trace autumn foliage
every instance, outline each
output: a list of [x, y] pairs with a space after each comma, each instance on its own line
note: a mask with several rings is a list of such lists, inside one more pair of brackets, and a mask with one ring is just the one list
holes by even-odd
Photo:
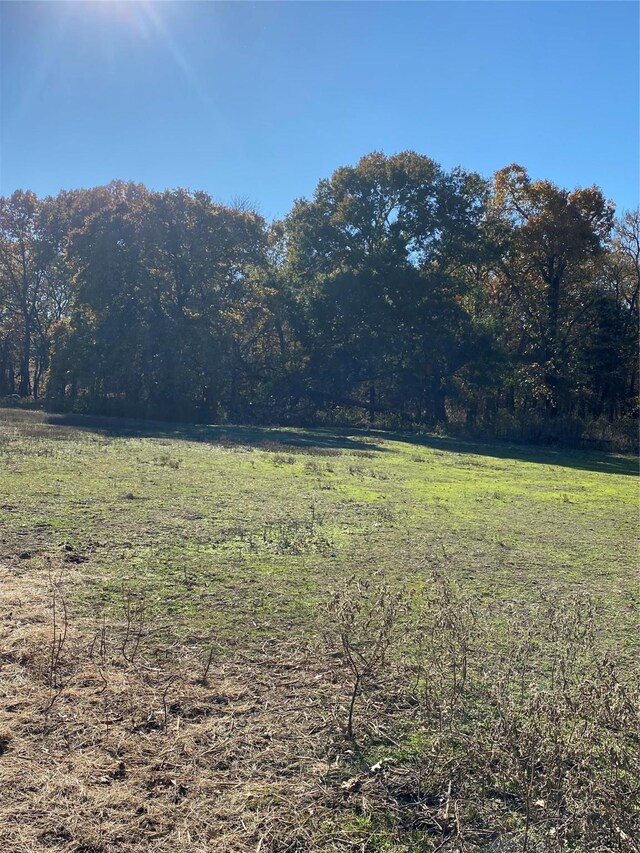
[[319, 183], [312, 199], [300, 199], [283, 221], [268, 223], [251, 209], [220, 206], [207, 193], [182, 190], [154, 192], [141, 185], [119, 182], [42, 199], [22, 190], [0, 200], [0, 396], [44, 397], [52, 407], [76, 411], [198, 421], [265, 422], [373, 422], [383, 425], [457, 429], [499, 437], [573, 441], [597, 440], [628, 447], [638, 413], [637, 335], [640, 244], [638, 212], [615, 219], [612, 206], [595, 187], [570, 192], [543, 180], [533, 181], [522, 167], [513, 165], [498, 172], [492, 182], [458, 168], [448, 172], [425, 156], [405, 151], [392, 157], [374, 152]]

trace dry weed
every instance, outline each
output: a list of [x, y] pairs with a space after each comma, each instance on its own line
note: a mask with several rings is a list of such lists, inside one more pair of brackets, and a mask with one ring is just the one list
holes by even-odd
[[0, 567], [0, 850], [18, 853], [41, 850], [81, 853], [203, 851], [282, 853], [286, 851], [492, 851], [534, 853], [637, 851], [640, 828], [640, 735], [638, 670], [623, 668], [595, 647], [592, 610], [580, 601], [548, 603], [525, 618], [518, 610], [498, 623], [439, 575], [421, 597], [400, 596], [382, 582], [354, 580], [336, 593], [323, 617], [323, 647], [268, 642], [259, 647], [223, 648], [211, 637], [180, 643], [148, 626], [143, 597], [124, 594], [121, 620], [81, 620], [59, 602], [68, 600], [73, 578], [52, 571], [28, 575]]

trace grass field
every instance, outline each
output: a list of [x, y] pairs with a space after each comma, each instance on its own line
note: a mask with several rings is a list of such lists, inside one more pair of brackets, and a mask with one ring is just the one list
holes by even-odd
[[[397, 779], [414, 769], [416, 751], [427, 751], [424, 720], [412, 733], [405, 720], [395, 729], [383, 714], [385, 736], [344, 739], [344, 714], [349, 702], [349, 666], [339, 659], [345, 617], [340, 605], [327, 615], [326, 604], [347, 579], [379, 578], [390, 596], [407, 592], [413, 608], [429, 603], [435, 574], [455, 582], [455, 608], [481, 607], [484, 622], [495, 620], [494, 642], [509, 647], [509, 631], [530, 612], [567, 599], [591, 602], [595, 653], [630, 671], [639, 647], [638, 502], [637, 462], [629, 457], [504, 446], [368, 431], [193, 427], [47, 415], [39, 411], [0, 410], [0, 543], [4, 620], [5, 709], [0, 713], [0, 779], [23, 795], [4, 807], [5, 849], [114, 850], [455, 850], [638, 849], [630, 834], [637, 816], [622, 802], [632, 824], [610, 829], [618, 845], [579, 847], [587, 829], [558, 842], [560, 805], [548, 820], [520, 796], [492, 822], [484, 812], [464, 821], [447, 799], [423, 805], [434, 825], [401, 820], [398, 796], [390, 806], [391, 786], [357, 774], [384, 755], [392, 755]], [[191, 728], [216, 740], [224, 729], [227, 754], [222, 771], [206, 764]], [[37, 779], [53, 805], [25, 803], [25, 776], [38, 765]], [[174, 762], [160, 773], [164, 782], [148, 786], [149, 763], [159, 748]], [[81, 727], [72, 710], [83, 702], [92, 724]], [[357, 697], [372, 720], [380, 702]], [[137, 800], [160, 802], [153, 820]], [[72, 827], [71, 815], [85, 809], [85, 819]], [[56, 754], [55, 780], [45, 756]], [[95, 721], [118, 720], [105, 732]], [[217, 704], [218, 713], [192, 711]], [[70, 759], [86, 751], [85, 765]], [[40, 817], [25, 825], [28, 810]], [[267, 736], [269, 756], [258, 745]]]

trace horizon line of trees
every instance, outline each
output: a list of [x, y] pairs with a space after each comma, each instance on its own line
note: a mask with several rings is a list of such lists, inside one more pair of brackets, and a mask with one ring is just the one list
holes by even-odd
[[66, 191], [44, 199], [22, 189], [0, 199], [0, 396], [43, 397], [53, 409], [179, 420], [290, 423], [373, 423], [378, 425], [458, 428], [503, 437], [554, 437], [580, 440], [593, 424], [630, 426], [638, 416], [637, 334], [640, 291], [640, 213], [636, 210], [616, 219], [613, 207], [596, 187], [567, 191], [546, 180], [533, 181], [518, 164], [499, 170], [491, 181], [459, 168], [447, 172], [430, 158], [408, 151], [391, 156], [376, 152], [320, 181], [312, 198], [298, 200], [284, 220], [269, 223], [249, 207], [217, 205], [207, 193], [182, 190], [152, 191], [140, 184], [117, 181], [95, 189]]

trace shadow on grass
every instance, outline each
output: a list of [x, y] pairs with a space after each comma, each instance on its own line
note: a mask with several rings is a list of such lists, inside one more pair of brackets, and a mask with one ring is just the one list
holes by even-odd
[[564, 467], [592, 472], [631, 476], [638, 476], [640, 472], [637, 458], [633, 456], [590, 450], [557, 448], [535, 445], [512, 444], [505, 442], [486, 442], [467, 440], [457, 438], [405, 433], [387, 433], [382, 432], [373, 434], [417, 447], [421, 446], [445, 452], [486, 456], [498, 459], [510, 460]]
[[[283, 452], [289, 448], [313, 451], [362, 451], [385, 452], [386, 449], [371, 441], [372, 433], [350, 429], [302, 428], [283, 428], [252, 426], [190, 424], [155, 421], [144, 421], [85, 415], [65, 414], [63, 415], [46, 415], [46, 422], [54, 426], [68, 426], [114, 437], [144, 437], [174, 439], [214, 444], [236, 444]], [[387, 434], [380, 434], [380, 438], [388, 438]]]
[[74, 414], [47, 414], [45, 418], [46, 423], [59, 427], [71, 427], [113, 437], [145, 437], [175, 439], [214, 444], [238, 444], [282, 452], [299, 450], [319, 453], [335, 451], [367, 451], [377, 453], [391, 452], [377, 442], [384, 440], [401, 442], [417, 448], [422, 447], [448, 452], [558, 466], [592, 472], [631, 476], [639, 476], [638, 461], [635, 457], [604, 452], [464, 440], [457, 438], [378, 430], [365, 430], [353, 428], [285, 428], [252, 426], [206, 425], [137, 420]]

